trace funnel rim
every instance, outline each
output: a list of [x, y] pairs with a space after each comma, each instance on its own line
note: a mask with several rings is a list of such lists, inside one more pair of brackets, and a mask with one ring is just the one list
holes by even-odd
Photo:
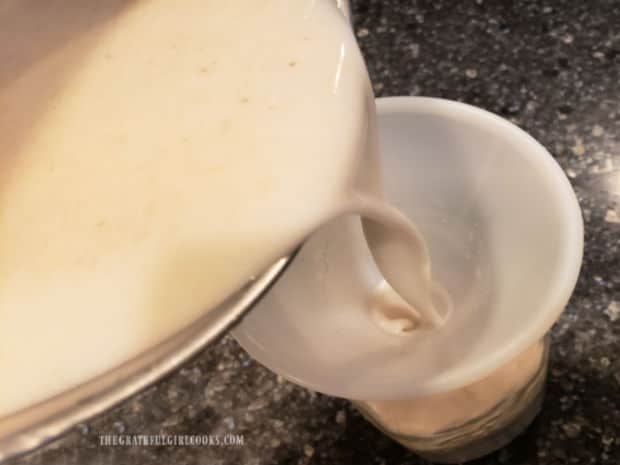
[[[583, 253], [583, 220], [576, 196], [563, 170], [546, 149], [530, 135], [512, 123], [488, 111], [462, 103], [438, 98], [422, 97], [389, 97], [376, 99], [377, 111], [379, 120], [391, 114], [427, 114], [450, 118], [489, 128], [500, 133], [500, 137], [526, 144], [526, 150], [521, 150], [532, 162], [532, 170], [543, 173], [549, 183], [548, 192], [561, 209], [559, 222], [562, 226], [558, 239], [562, 241], [563, 252], [554, 266], [556, 270], [550, 277], [550, 284], [540, 300], [540, 307], [545, 309], [526, 321], [520, 332], [504, 342], [495, 350], [461, 367], [456, 367], [427, 379], [417, 380], [408, 386], [390, 391], [387, 386], [398, 382], [396, 377], [382, 377], [375, 386], [339, 385], [332, 380], [322, 384], [320, 377], [307, 378], [296, 371], [283, 368], [269, 348], [242, 327], [238, 327], [233, 334], [242, 347], [261, 363], [293, 383], [331, 395], [353, 399], [376, 400], [397, 400], [439, 393], [457, 389], [483, 378], [499, 367], [507, 363], [544, 336], [564, 309], [570, 298], [579, 275]], [[385, 390], [385, 397], [381, 398], [381, 390]], [[329, 377], [329, 369], [323, 375]]]

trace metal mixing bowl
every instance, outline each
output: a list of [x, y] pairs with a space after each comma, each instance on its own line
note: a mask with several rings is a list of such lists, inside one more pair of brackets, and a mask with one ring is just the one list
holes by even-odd
[[[216, 308], [207, 312], [187, 327], [164, 341], [125, 363], [85, 383], [42, 402], [0, 419], [0, 461], [38, 447], [54, 439], [77, 424], [101, 413], [152, 384], [165, 375], [178, 368], [193, 355], [215, 341], [240, 319], [273, 284], [294, 257], [296, 252], [279, 260], [263, 273], [248, 283]], [[350, 0], [336, 0], [337, 5], [344, 13], [350, 20]]]

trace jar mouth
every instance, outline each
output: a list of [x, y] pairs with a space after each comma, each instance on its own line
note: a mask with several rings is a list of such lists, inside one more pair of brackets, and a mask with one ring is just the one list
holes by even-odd
[[370, 408], [366, 406], [364, 401], [351, 401], [362, 416], [382, 432], [419, 455], [429, 460], [445, 463], [458, 463], [475, 459], [488, 454], [504, 446], [525, 429], [534, 419], [541, 409], [548, 367], [549, 345], [550, 338], [547, 334], [544, 340], [543, 353], [538, 368], [525, 384], [482, 413], [458, 424], [448, 426], [430, 434], [407, 433], [391, 428]]

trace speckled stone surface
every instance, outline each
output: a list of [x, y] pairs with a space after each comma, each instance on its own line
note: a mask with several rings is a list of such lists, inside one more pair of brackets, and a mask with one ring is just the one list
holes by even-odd
[[[586, 223], [586, 250], [582, 275], [567, 311], [554, 328], [548, 393], [541, 415], [522, 437], [497, 453], [473, 463], [480, 465], [505, 464], [519, 465], [620, 464], [620, 142], [620, 1], [611, 1], [444, 0], [356, 0], [353, 5], [356, 34], [368, 62], [376, 93], [380, 96], [405, 94], [443, 97], [471, 103], [511, 119], [543, 143], [562, 165], [578, 193]], [[81, 426], [45, 448], [8, 462], [12, 465], [161, 464], [257, 465], [266, 464], [419, 464], [426, 463], [381, 434], [354, 412], [346, 401], [318, 395], [285, 382], [250, 360], [229, 336], [194, 359], [179, 372], [111, 412]], [[223, 434], [227, 432], [244, 435], [244, 446], [220, 447], [99, 447], [99, 434]]]

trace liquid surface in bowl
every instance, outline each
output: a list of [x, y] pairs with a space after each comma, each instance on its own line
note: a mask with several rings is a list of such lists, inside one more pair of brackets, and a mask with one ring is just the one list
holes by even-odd
[[218, 302], [297, 243], [350, 189], [365, 138], [370, 94], [366, 72], [347, 24], [330, 1], [159, 0], [82, 2], [75, 0], [6, 0], [0, 8], [0, 311], [0, 417], [104, 372], [179, 329]]

